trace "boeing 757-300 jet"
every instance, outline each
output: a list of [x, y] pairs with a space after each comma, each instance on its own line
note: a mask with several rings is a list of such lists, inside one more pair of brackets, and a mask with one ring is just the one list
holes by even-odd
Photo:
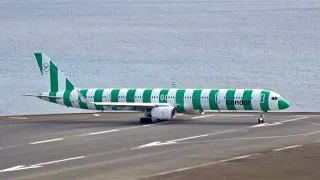
[[49, 91], [36, 95], [25, 95], [28, 96], [33, 96], [52, 103], [55, 103], [69, 107], [101, 111], [108, 110], [131, 110], [144, 112], [144, 116], [140, 120], [141, 123], [152, 123], [152, 119], [163, 120], [171, 120], [175, 118], [177, 113], [181, 113], [189, 115], [203, 114], [207, 110], [232, 110], [255, 111], [261, 112], [257, 123], [264, 123], [264, 113], [270, 111], [288, 109], [289, 103], [277, 93], [272, 91], [261, 89], [185, 89], [177, 88], [174, 82], [174, 88], [83, 88], [79, 89], [73, 84], [48, 56], [43, 53], [34, 53], [42, 76]]

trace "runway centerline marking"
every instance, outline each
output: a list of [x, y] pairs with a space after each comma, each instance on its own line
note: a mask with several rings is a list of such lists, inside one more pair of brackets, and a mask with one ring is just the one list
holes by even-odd
[[28, 169], [32, 169], [39, 168], [43, 167], [43, 165], [46, 165], [58, 163], [68, 161], [79, 159], [82, 159], [86, 157], [87, 156], [78, 156], [80, 157], [76, 157], [64, 159], [53, 161], [41, 163], [27, 166], [25, 165], [20, 165], [5, 169], [1, 170], [0, 172], [6, 172], [22, 170]]
[[196, 119], [208, 117], [214, 116], [216, 115], [206, 115], [202, 116], [193, 117], [190, 119]]
[[54, 139], [39, 141], [30, 143], [28, 143], [32, 145], [36, 144], [40, 144], [50, 142], [59, 141], [65, 139], [63, 138], [56, 138], [58, 139]]
[[290, 146], [281, 148], [274, 149], [273, 151], [280, 151], [294, 148], [300, 147], [303, 145], [294, 145]]

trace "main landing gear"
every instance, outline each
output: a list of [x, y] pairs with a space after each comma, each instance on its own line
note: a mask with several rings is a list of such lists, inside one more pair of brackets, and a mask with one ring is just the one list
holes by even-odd
[[260, 123], [264, 123], [264, 112], [260, 112], [260, 118], [258, 120], [259, 125]]
[[148, 124], [152, 123], [152, 118], [150, 117], [142, 117], [144, 118], [140, 118], [140, 123], [143, 124]]

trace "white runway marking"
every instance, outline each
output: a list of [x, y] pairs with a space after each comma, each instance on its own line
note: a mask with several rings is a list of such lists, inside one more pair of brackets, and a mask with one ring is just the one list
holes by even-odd
[[199, 143], [214, 142], [222, 141], [226, 141], [243, 140], [248, 140], [265, 139], [270, 139], [281, 138], [285, 138], [301, 136], [306, 136], [310, 135], [319, 134], [320, 132], [320, 131], [316, 131], [314, 132], [298, 134], [285, 135], [279, 136], [268, 136], [256, 137], [240, 138], [221, 139], [210, 140], [198, 141], [182, 142], [178, 143], [181, 144]]
[[320, 124], [319, 123], [315, 123], [306, 121], [301, 121], [303, 122], [315, 125], [320, 126]]
[[159, 141], [153, 142], [136, 147], [130, 149], [132, 150], [144, 148], [158, 146], [173, 144], [177, 143], [177, 142], [186, 140], [193, 139], [197, 138], [210, 136], [220, 134], [231, 132], [238, 131], [242, 129], [233, 129], [231, 130], [223, 131], [207, 134], [200, 135], [189, 137], [179, 139], [171, 140], [163, 142]]
[[21, 117], [10, 117], [8, 118], [15, 119], [27, 119], [29, 118]]
[[12, 124], [14, 125], [10, 125], [0, 126], [0, 128], [14, 127], [20, 126], [24, 126], [29, 124]]
[[87, 156], [80, 156], [78, 157], [77, 157], [65, 159], [54, 161], [41, 163], [27, 166], [25, 165], [20, 165], [5, 169], [1, 170], [0, 172], [4, 172], [15, 171], [29, 169], [40, 168], [44, 165], [52, 164], [57, 163], [73, 160], [85, 158]]
[[160, 173], [154, 174], [150, 176], [142, 177], [144, 178], [148, 178], [161, 175], [165, 175], [173, 173], [175, 173], [188, 170], [199, 168], [207, 166], [221, 163], [228, 162], [241, 159], [244, 159], [259, 155], [261, 153], [254, 153], [256, 154], [252, 154], [241, 156], [236, 157], [222, 160], [212, 162], [208, 163], [201, 164], [199, 165], [191, 166], [174, 170], [172, 170]]
[[161, 123], [157, 123], [145, 125], [132, 127], [126, 128], [115, 129], [104, 131], [102, 131], [90, 133], [78, 135], [76, 136], [89, 136], [103, 134], [114, 132], [122, 131], [126, 130], [135, 129], [143, 127], [147, 127], [151, 126], [158, 125], [166, 123], [167, 123], [169, 122], [165, 122]]
[[299, 118], [286, 120], [281, 121], [272, 123], [264, 123], [252, 126], [252, 128], [260, 127], [264, 127], [271, 126], [280, 125], [286, 122], [290, 122], [297, 121], [304, 119], [306, 119], [309, 117], [303, 117]]
[[196, 119], [208, 117], [212, 116], [216, 116], [214, 115], [206, 115], [202, 116], [193, 117], [190, 119]]
[[37, 166], [41, 166], [51, 164], [62, 162], [73, 160], [85, 158], [87, 156], [81, 156], [77, 157], [70, 158], [59, 160], [48, 162], [43, 163], [35, 164]]
[[97, 114], [93, 114], [93, 116], [95, 116], [99, 117], [101, 115]]
[[52, 139], [48, 140], [40, 141], [29, 143], [30, 144], [35, 145], [33, 144], [38, 144], [50, 142], [59, 141], [65, 139], [63, 138], [58, 138], [56, 139]]
[[294, 145], [292, 146], [285, 147], [276, 149], [272, 150], [274, 151], [280, 151], [294, 148], [300, 147], [303, 145]]

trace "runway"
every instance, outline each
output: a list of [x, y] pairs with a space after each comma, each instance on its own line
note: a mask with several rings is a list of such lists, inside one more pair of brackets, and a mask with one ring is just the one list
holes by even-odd
[[[165, 122], [154, 123], [149, 125], [140, 125], [139, 120], [141, 113], [88, 113], [86, 114], [76, 114], [0, 117], [0, 179], [34, 179], [88, 179], [92, 180], [101, 179], [169, 179], [173, 177], [177, 178], [190, 171], [204, 170], [207, 166], [213, 166], [233, 161], [262, 156], [269, 153], [280, 153], [292, 149], [302, 148], [307, 145], [320, 143], [320, 128], [319, 115], [315, 113], [274, 113], [266, 114], [265, 124], [257, 124], [258, 114], [250, 113], [210, 113], [200, 116], [191, 116], [179, 115], [176, 120]], [[197, 179], [201, 179], [201, 175], [197, 175]], [[277, 165], [282, 166], [281, 164], [273, 163]]]

